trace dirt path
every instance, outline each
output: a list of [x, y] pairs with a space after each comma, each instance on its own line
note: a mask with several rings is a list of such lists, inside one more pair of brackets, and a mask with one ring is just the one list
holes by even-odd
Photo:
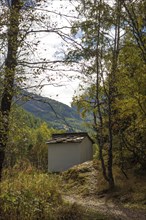
[[85, 209], [87, 210], [91, 210], [95, 212], [98, 212], [107, 216], [113, 217], [116, 220], [146, 220], [146, 211], [142, 210], [140, 212], [140, 210], [125, 208], [118, 205], [114, 204], [110, 202], [106, 202], [104, 198], [103, 199], [87, 198], [82, 198], [78, 196], [74, 195], [75, 196], [64, 195], [63, 197], [65, 201], [67, 201], [70, 203], [76, 203], [80, 205]]
[[[97, 191], [98, 187], [101, 183], [100, 181], [99, 183], [99, 172], [97, 168], [95, 168], [95, 163], [93, 167], [93, 161], [89, 161], [82, 164], [75, 166], [74, 167], [63, 174], [63, 183], [64, 187], [62, 189], [62, 193], [64, 200], [69, 202], [70, 203], [75, 203], [81, 206], [85, 210], [89, 211], [89, 213], [93, 211], [96, 214], [100, 213], [106, 216], [109, 216], [108, 220], [146, 220], [146, 210], [141, 210], [134, 208], [127, 208], [121, 205], [117, 201], [117, 203], [112, 202], [109, 196], [105, 193], [99, 194], [100, 190], [99, 192]], [[82, 193], [83, 189], [87, 189], [87, 193]]]

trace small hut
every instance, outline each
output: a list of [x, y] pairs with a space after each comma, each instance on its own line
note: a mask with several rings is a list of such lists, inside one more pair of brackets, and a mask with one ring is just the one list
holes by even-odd
[[80, 164], [86, 161], [92, 160], [93, 156], [93, 150], [92, 148], [93, 142], [92, 140], [87, 133], [83, 132], [79, 132], [81, 133], [69, 133], [59, 134], [55, 134], [51, 137], [53, 138], [47, 142], [48, 146], [48, 171], [51, 172], [59, 172], [64, 171], [70, 168], [75, 165]]

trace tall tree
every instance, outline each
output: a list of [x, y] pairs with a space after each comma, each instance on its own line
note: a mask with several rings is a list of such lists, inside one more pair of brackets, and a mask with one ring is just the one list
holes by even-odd
[[0, 138], [0, 180], [2, 176], [3, 161], [4, 163], [5, 154], [5, 150], [8, 137], [9, 123], [9, 117], [11, 108], [12, 100], [14, 93], [14, 86], [15, 74], [17, 63], [17, 54], [19, 45], [18, 42], [19, 27], [20, 21], [20, 12], [22, 5], [21, 1], [17, 0], [13, 0], [11, 3], [9, 18], [8, 28], [7, 35], [8, 40], [7, 43], [8, 44], [7, 49], [7, 54], [3, 71], [4, 71], [3, 89], [2, 93], [0, 111], [1, 115]]
[[[87, 77], [90, 77], [91, 84], [88, 84], [88, 87], [90, 87], [89, 92], [85, 93], [88, 97], [85, 97], [84, 103], [89, 103], [81, 108], [86, 108], [86, 111], [91, 111], [92, 108], [94, 122], [93, 127], [96, 134], [96, 138], [98, 143], [99, 149], [99, 156], [101, 161], [103, 173], [104, 178], [108, 181], [110, 189], [114, 187], [114, 179], [112, 170], [113, 160], [113, 132], [114, 116], [116, 113], [114, 109], [115, 99], [117, 93], [116, 86], [116, 74], [118, 66], [118, 59], [120, 47], [120, 39], [121, 17], [121, 6], [120, 1], [115, 1], [115, 5], [112, 7], [105, 1], [102, 0], [98, 1], [92, 1], [84, 2], [83, 8], [81, 6], [77, 9], [81, 12], [79, 13], [84, 12], [83, 22], [79, 22], [73, 26], [73, 30], [80, 28], [82, 32], [81, 47], [77, 50], [69, 53], [69, 59], [71, 55], [72, 55], [80, 58], [84, 64], [83, 71]], [[103, 151], [105, 143], [106, 138], [106, 145], [108, 145], [107, 156], [107, 165], [103, 156]], [[106, 133], [105, 131], [105, 120], [107, 124]], [[85, 64], [83, 61], [83, 59], [87, 62]], [[83, 96], [82, 95], [80, 101], [81, 101]], [[104, 119], [106, 114], [106, 120]], [[114, 17], [111, 16], [114, 14]], [[111, 32], [112, 38], [110, 35]]]
[[108, 104], [108, 129], [109, 137], [108, 156], [108, 175], [110, 188], [113, 188], [114, 186], [113, 171], [113, 140], [114, 136], [113, 131], [113, 126], [115, 122], [115, 120], [116, 110], [114, 109], [115, 99], [118, 94], [117, 93], [116, 83], [118, 64], [118, 60], [120, 49], [120, 39], [121, 19], [121, 5], [119, 0], [117, 0], [115, 3], [114, 13], [115, 15], [114, 24], [113, 22], [114, 28], [114, 35], [113, 44], [111, 60], [111, 67], [109, 71], [108, 78], [108, 98], [107, 96]]
[[[64, 61], [58, 59], [54, 60], [47, 59], [43, 53], [38, 55], [38, 51], [37, 47], [40, 42], [40, 35], [43, 33], [53, 33], [63, 38], [65, 35], [63, 31], [64, 26], [58, 27], [55, 21], [52, 21], [50, 17], [53, 14], [60, 16], [62, 14], [45, 9], [44, 10], [41, 6], [36, 8], [32, 1], [9, 0], [5, 5], [3, 0], [1, 3], [2, 11], [0, 11], [0, 24], [2, 27], [1, 31], [0, 40], [1, 55], [2, 59], [0, 61], [1, 65], [0, 72], [1, 73], [0, 80], [1, 85], [0, 96], [0, 152], [0, 178], [1, 180], [3, 166], [5, 155], [5, 150], [8, 138], [9, 124], [9, 118], [14, 95], [21, 89], [27, 88], [27, 82], [32, 76], [36, 82], [38, 77], [39, 79], [41, 73], [47, 68], [47, 70], [53, 70], [54, 75], [56, 68], [54, 66], [59, 63]], [[54, 78], [51, 74], [46, 76], [48, 78], [49, 84], [56, 85], [56, 81], [54, 84]], [[41, 89], [42, 85], [39, 83], [36, 85]], [[43, 5], [42, 1], [38, 3]]]

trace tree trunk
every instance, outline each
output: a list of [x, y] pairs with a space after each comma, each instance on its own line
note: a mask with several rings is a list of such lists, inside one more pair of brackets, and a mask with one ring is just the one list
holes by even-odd
[[113, 175], [113, 140], [112, 125], [112, 113], [111, 106], [112, 102], [111, 104], [110, 94], [109, 96], [108, 111], [108, 125], [109, 139], [108, 154], [108, 166], [107, 164], [108, 168], [107, 166], [108, 174], [108, 178], [109, 188], [112, 189], [113, 189], [115, 185]]
[[[100, 66], [101, 59], [100, 54], [101, 54], [100, 51], [99, 45], [100, 47], [101, 29], [102, 28], [101, 21], [102, 11], [100, 9], [96, 15], [96, 24], [95, 28], [97, 31], [97, 37], [96, 42], [97, 40], [96, 47], [96, 60], [95, 58], [96, 64], [96, 96], [95, 109], [97, 105], [97, 109], [99, 120], [100, 121], [97, 123], [95, 112], [93, 113], [94, 117], [94, 122], [96, 134], [98, 142], [99, 154], [99, 158], [101, 162], [102, 172], [103, 176], [107, 182], [108, 180], [107, 174], [106, 172], [106, 168], [103, 156], [103, 119], [101, 110], [100, 99], [100, 91], [99, 91], [101, 86], [100, 83], [101, 82], [100, 77], [101, 79]], [[98, 2], [99, 6], [102, 6], [102, 0], [101, 0]], [[97, 126], [99, 126], [99, 129], [97, 129]], [[97, 4], [96, 0], [95, 3], [96, 4]], [[97, 125], [98, 123], [100, 124], [98, 125]]]
[[113, 189], [115, 185], [114, 181], [113, 172], [113, 128], [114, 118], [116, 113], [114, 109], [113, 105], [115, 102], [115, 98], [117, 94], [116, 81], [116, 73], [117, 69], [119, 52], [120, 34], [120, 29], [121, 11], [121, 7], [120, 0], [117, 0], [116, 7], [116, 16], [115, 29], [114, 44], [112, 62], [111, 72], [109, 75], [109, 85], [108, 104], [108, 129], [109, 137], [108, 156], [108, 169], [107, 167], [108, 172], [108, 176], [109, 188], [112, 189]]
[[8, 138], [9, 126], [9, 119], [11, 108], [12, 101], [14, 94], [14, 89], [15, 71], [17, 64], [17, 59], [18, 41], [19, 25], [19, 21], [21, 5], [19, 0], [13, 0], [11, 4], [9, 20], [8, 33], [7, 35], [8, 39], [7, 56], [5, 61], [4, 74], [4, 85], [2, 94], [0, 110], [1, 114], [0, 141], [0, 179], [1, 181], [3, 167], [5, 156], [5, 151], [7, 143]]

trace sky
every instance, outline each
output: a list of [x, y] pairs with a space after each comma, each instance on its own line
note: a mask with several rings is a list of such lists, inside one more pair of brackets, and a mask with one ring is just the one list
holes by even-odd
[[[65, 72], [61, 71], [57, 71], [56, 76], [54, 77], [55, 76], [55, 71], [51, 72], [50, 70], [46, 71], [45, 71], [43, 75], [42, 73], [39, 79], [44, 84], [42, 85], [47, 84], [40, 89], [42, 90], [36, 91], [36, 92], [43, 96], [54, 99], [58, 101], [66, 104], [70, 106], [72, 101], [72, 98], [78, 88], [80, 82], [81, 81], [74, 76], [76, 76], [76, 72], [72, 71], [67, 71], [68, 67], [64, 65], [58, 68], [67, 70]], [[63, 55], [63, 51], [66, 47], [64, 42], [58, 35], [51, 33], [49, 35], [44, 33], [40, 35], [39, 53], [43, 53], [41, 54], [46, 58], [51, 60], [62, 59]], [[72, 16], [75, 16], [74, 7], [68, 0], [64, 0], [60, 1], [58, 0], [54, 0], [51, 5], [46, 5], [45, 9], [51, 10]], [[66, 26], [70, 26], [70, 18], [63, 18], [60, 16], [56, 16], [55, 14], [51, 16], [54, 16], [54, 21], [58, 23], [58, 27]], [[47, 79], [51, 76], [49, 75], [53, 74], [53, 78], [54, 78], [55, 78], [55, 81], [53, 81], [53, 85], [48, 85], [51, 84]], [[69, 33], [69, 29], [66, 29], [64, 32]], [[30, 80], [28, 83], [33, 84], [34, 82]], [[61, 74], [62, 72], [63, 77], [57, 76]], [[73, 67], [73, 69], [75, 68], [77, 67]]]
[[[70, 106], [72, 101], [73, 96], [80, 93], [79, 86], [81, 84], [83, 84], [82, 80], [74, 76], [80, 76], [80, 75], [73, 71], [68, 71], [70, 72], [65, 71], [67, 72], [62, 74], [65, 76], [57, 79], [57, 74], [56, 77], [55, 83], [59, 85], [60, 86], [52, 85], [48, 85], [44, 86], [41, 91], [40, 94], [47, 97], [51, 98], [66, 104]], [[54, 34], [50, 34], [50, 36], [46, 35], [47, 36], [44, 35], [42, 39], [41, 38], [40, 49], [46, 48], [50, 48], [46, 54], [43, 52], [45, 56], [51, 59], [56, 59], [56, 53], [59, 60], [62, 56], [62, 50], [65, 50], [64, 42], [58, 36]], [[72, 1], [72, 3], [68, 0], [53, 0], [50, 6], [45, 7], [54, 11], [69, 15], [70, 16], [76, 16], [75, 7], [78, 3], [78, 1]], [[58, 27], [65, 26], [70, 26], [70, 22], [71, 18], [64, 18], [60, 16], [55, 17], [57, 16], [54, 15], [54, 21], [58, 22]], [[52, 73], [49, 71], [44, 74], [43, 83], [47, 84], [46, 75], [48, 75]], [[81, 34], [82, 33], [78, 33], [77, 37], [76, 35], [76, 41], [80, 40]], [[114, 0], [108, 0], [106, 1], [112, 5], [113, 1]], [[69, 33], [69, 29], [65, 29], [66, 33]], [[69, 68], [64, 66], [61, 68], [67, 69]], [[74, 66], [73, 68], [77, 69], [78, 68]], [[70, 78], [69, 78], [64, 75], [70, 76]], [[48, 3], [50, 1], [47, 1], [47, 5]]]
[[[49, 85], [43, 86], [41, 90], [37, 91], [40, 95], [57, 100], [70, 106], [74, 95], [79, 94], [80, 90], [79, 89], [79, 85], [83, 83], [81, 79], [78, 78], [82, 75], [74, 71], [57, 71], [55, 79], [54, 85]], [[40, 43], [39, 48], [40, 53], [43, 52], [43, 56], [46, 57], [51, 60], [62, 59], [63, 54], [62, 51], [67, 49], [64, 42], [60, 37], [55, 34], [51, 33], [53, 34], [43, 34], [40, 39]], [[46, 4], [45, 6], [43, 5], [44, 8], [50, 10], [71, 16], [75, 16], [78, 14], [75, 10], [75, 6], [77, 6], [78, 2], [77, 0], [72, 1], [66, 0], [46, 0]], [[51, 14], [52, 18], [51, 19], [58, 23], [58, 27], [66, 26], [70, 26], [70, 22], [73, 18], [58, 16], [55, 15], [55, 14]], [[42, 80], [42, 84], [50, 84], [47, 80], [47, 76], [50, 76], [51, 74], [55, 75], [55, 72], [50, 73], [52, 72], [49, 70], [42, 75], [41, 76], [40, 80]], [[81, 33], [79, 32], [74, 39], [77, 41], [80, 41]], [[60, 67], [62, 68], [60, 69], [68, 69], [70, 68], [64, 65]], [[65, 33], [69, 33], [70, 29], [64, 29]], [[61, 72], [63, 76], [64, 77], [58, 77], [58, 76]], [[76, 69], [78, 68], [74, 65], [72, 69]], [[112, 4], [112, 0], [107, 0], [111, 4]], [[45, 48], [48, 48], [45, 53], [44, 48], [45, 50]]]

